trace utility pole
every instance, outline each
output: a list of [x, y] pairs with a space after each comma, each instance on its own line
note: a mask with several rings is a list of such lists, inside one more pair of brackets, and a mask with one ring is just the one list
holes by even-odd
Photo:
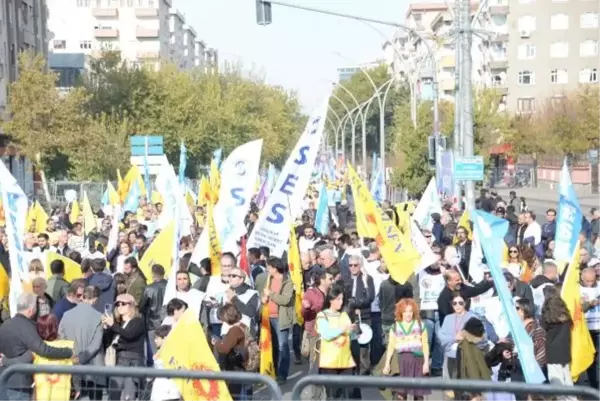
[[[462, 155], [462, 138], [461, 131], [462, 109], [461, 105], [462, 101], [461, 74], [462, 58], [461, 60], [462, 50], [462, 36], [460, 32], [461, 26], [461, 1], [456, 1], [454, 9], [454, 29], [456, 33], [455, 48], [455, 104], [453, 143], [453, 161]], [[453, 192], [457, 199], [458, 208], [460, 209], [462, 204], [461, 187], [460, 183], [455, 177], [454, 179]]]
[[[463, 101], [461, 106], [463, 139], [463, 156], [468, 157], [473, 156], [474, 150], [473, 119], [472, 88], [472, 84], [471, 80], [472, 74], [472, 56], [471, 52], [472, 42], [472, 32], [470, 20], [470, 0], [461, 0], [461, 44], [462, 48], [461, 61], [461, 80], [459, 84], [461, 95]], [[465, 187], [467, 210], [475, 210], [475, 204], [474, 181], [465, 181]]]

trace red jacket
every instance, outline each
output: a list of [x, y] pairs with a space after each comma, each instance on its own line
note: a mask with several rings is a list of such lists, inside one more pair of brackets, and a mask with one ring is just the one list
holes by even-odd
[[312, 336], [318, 336], [315, 327], [316, 317], [318, 313], [322, 311], [325, 300], [325, 295], [317, 288], [311, 287], [304, 293], [303, 300], [304, 305], [304, 301], [308, 301], [310, 305], [308, 308], [305, 308], [303, 304], [301, 311], [304, 318], [304, 329]]

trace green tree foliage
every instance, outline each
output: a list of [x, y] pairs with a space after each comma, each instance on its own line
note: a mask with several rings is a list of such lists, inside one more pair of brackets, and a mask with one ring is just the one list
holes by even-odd
[[[373, 97], [376, 91], [364, 72], [358, 71], [348, 80], [341, 83], [351, 92], [360, 104], [372, 98], [373, 100], [369, 107], [363, 109], [366, 113], [366, 130], [367, 150], [370, 156], [373, 151], [379, 153], [380, 147], [380, 113], [378, 99]], [[397, 105], [408, 101], [409, 95], [408, 86], [394, 84], [388, 92], [385, 104], [385, 126], [388, 127], [392, 124], [394, 111]], [[384, 84], [388, 83], [391, 77], [387, 66], [383, 65], [367, 70], [377, 88], [381, 88]], [[338, 86], [333, 93], [351, 110], [356, 107], [356, 103], [348, 93]], [[356, 121], [356, 139], [355, 143], [358, 161], [360, 159], [362, 144], [362, 118], [358, 117]], [[330, 105], [341, 119], [347, 112], [340, 102], [332, 97], [330, 101]], [[347, 123], [345, 134], [346, 154], [350, 155], [352, 140], [352, 134], [351, 124]], [[392, 149], [394, 141], [394, 130], [387, 129], [385, 133], [386, 149]], [[331, 111], [328, 117], [337, 125], [338, 121]], [[382, 101], [387, 86], [380, 91]], [[334, 135], [330, 135], [330, 142], [335, 143]]]
[[[424, 190], [429, 180], [434, 173], [427, 160], [428, 144], [428, 138], [434, 131], [432, 102], [422, 102], [417, 109], [417, 127], [415, 128], [410, 117], [410, 103], [404, 103], [398, 106], [394, 115], [394, 129], [396, 133], [396, 152], [401, 154], [404, 163], [396, 169], [393, 180], [395, 185], [408, 189], [410, 193], [417, 194]], [[485, 155], [490, 146], [495, 143], [504, 135], [509, 135], [513, 130], [508, 114], [500, 109], [501, 101], [501, 95], [494, 90], [486, 89], [473, 93], [473, 129], [475, 154]], [[454, 129], [454, 104], [450, 102], [439, 101], [440, 132], [447, 137], [447, 143], [451, 146]]]
[[40, 167], [57, 166], [55, 171], [47, 172], [49, 176], [68, 176], [75, 179], [101, 179], [114, 178], [117, 168], [126, 169], [129, 162], [129, 138], [133, 135], [163, 135], [166, 155], [177, 167], [181, 140], [185, 143], [188, 153], [188, 176], [195, 176], [199, 166], [208, 164], [214, 149], [223, 147], [226, 154], [239, 145], [254, 139], [263, 138], [263, 160], [279, 163], [285, 161], [303, 128], [305, 117], [301, 115], [296, 95], [266, 84], [260, 80], [243, 77], [240, 70], [226, 70], [217, 74], [200, 71], [181, 71], [170, 65], [163, 66], [160, 71], [131, 67], [115, 52], [107, 52], [100, 58], [91, 62], [90, 71], [82, 81], [81, 86], [61, 96], [54, 87], [56, 75], [45, 72], [43, 59], [25, 54], [21, 56], [21, 73], [18, 81], [12, 85], [9, 97], [9, 106], [12, 117], [2, 126], [22, 152], [33, 160], [38, 153], [41, 157]]
[[579, 155], [586, 152], [590, 149], [597, 149], [599, 145], [600, 118], [598, 104], [600, 100], [597, 86], [585, 85], [561, 97], [549, 99], [542, 103], [535, 114], [526, 116], [517, 116], [512, 120], [513, 129], [504, 142], [511, 144], [513, 153], [518, 154], [550, 155], [555, 156], [568, 156]]

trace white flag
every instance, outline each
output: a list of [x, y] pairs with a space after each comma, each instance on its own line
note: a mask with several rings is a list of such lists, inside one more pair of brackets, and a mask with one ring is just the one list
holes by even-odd
[[0, 187], [4, 211], [5, 211], [6, 231], [8, 238], [9, 256], [11, 268], [11, 274], [9, 298], [9, 306], [12, 317], [17, 313], [17, 300], [19, 296], [23, 291], [22, 280], [28, 275], [28, 261], [24, 254], [24, 245], [25, 225], [28, 208], [28, 203], [27, 198], [24, 192], [3, 162], [0, 161]]
[[315, 110], [311, 116], [304, 131], [281, 172], [272, 193], [269, 197], [261, 215], [256, 223], [248, 242], [248, 248], [263, 246], [269, 247], [273, 256], [281, 257], [287, 246], [290, 233], [290, 222], [291, 216], [295, 216], [299, 213], [315, 163], [322, 137], [328, 109], [329, 97], [328, 93], [320, 107]]
[[[435, 177], [432, 177], [415, 210], [412, 217], [417, 223], [421, 229], [427, 229], [431, 230], [433, 223], [431, 216], [432, 213], [437, 213], [442, 215], [442, 208], [440, 198], [437, 192]], [[441, 238], [436, 238], [437, 241], [441, 241]]]

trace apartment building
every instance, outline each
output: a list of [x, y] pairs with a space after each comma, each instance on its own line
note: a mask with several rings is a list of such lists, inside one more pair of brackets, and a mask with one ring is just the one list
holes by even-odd
[[598, 16], [600, 2], [585, 0], [544, 0], [542, 5], [542, 0], [518, 0], [502, 5], [508, 8], [508, 24], [509, 28], [507, 52], [508, 62], [507, 79], [508, 109], [518, 113], [531, 113], [544, 107], [544, 103], [560, 97], [582, 84], [598, 83], [599, 56], [598, 51], [599, 25]]
[[183, 28], [184, 32], [183, 37], [183, 41], [184, 51], [182, 67], [184, 69], [190, 69], [195, 67], [195, 53], [196, 39], [197, 35], [195, 30], [190, 26], [186, 24]]
[[[395, 32], [392, 41], [387, 41], [382, 45], [388, 64], [398, 80], [403, 81], [408, 81], [414, 90], [417, 98], [423, 100], [433, 100], [434, 92], [433, 82], [437, 78], [438, 85], [438, 98], [453, 101], [455, 94], [456, 59], [454, 43], [451, 36], [454, 20], [453, 9], [449, 9], [448, 3], [412, 3], [405, 14], [405, 25], [414, 32], [409, 34], [406, 30], [399, 29]], [[479, 74], [473, 73], [473, 80], [476, 85], [482, 83]], [[473, 51], [474, 58], [473, 63], [477, 64], [481, 62]], [[474, 13], [477, 5], [473, 3], [472, 8]], [[474, 42], [478, 45], [478, 40], [474, 37]], [[429, 52], [434, 54], [433, 60]]]
[[7, 102], [7, 91], [9, 84], [18, 78], [18, 57], [20, 52], [28, 50], [46, 55], [48, 51], [47, 46], [48, 31], [46, 24], [48, 12], [45, 0], [0, 0], [0, 119], [5, 113]]
[[[597, 83], [600, 65], [598, 51], [598, 2], [588, 0], [488, 0], [480, 11], [478, 4], [472, 3], [472, 28], [487, 33], [474, 36], [471, 52], [473, 70], [472, 81], [475, 87], [495, 87], [503, 96], [503, 103], [507, 110], [516, 113], [532, 113], [554, 98], [560, 98], [581, 84]], [[425, 37], [426, 42], [418, 35], [410, 35], [399, 28], [391, 40], [384, 43], [383, 48], [386, 60], [398, 80], [408, 80], [418, 91], [418, 97], [423, 100], [433, 99], [432, 86], [434, 64], [437, 74], [439, 99], [454, 100], [454, 68], [456, 64], [454, 45], [447, 40], [453, 24], [453, 12], [443, 3], [414, 3], [409, 6], [405, 16], [407, 26]], [[435, 64], [430, 63], [426, 43], [435, 52]]]
[[172, 0], [47, 0], [50, 13], [48, 25], [54, 36], [49, 45], [49, 50], [54, 53], [82, 53], [88, 56], [97, 57], [105, 50], [120, 51], [123, 58], [135, 65], [143, 65], [158, 69], [163, 62], [168, 61], [183, 69], [193, 65], [186, 60], [184, 39], [186, 22], [184, 16], [173, 8]]
[[204, 54], [204, 67], [207, 72], [217, 72], [219, 65], [219, 59], [218, 50], [214, 48], [206, 48]]
[[356, 73], [360, 72], [361, 68], [364, 69], [371, 69], [376, 68], [384, 63], [384, 60], [375, 60], [377, 61], [362, 63], [358, 65], [341, 67], [337, 69], [338, 77], [338, 82], [341, 83], [348, 80]]

